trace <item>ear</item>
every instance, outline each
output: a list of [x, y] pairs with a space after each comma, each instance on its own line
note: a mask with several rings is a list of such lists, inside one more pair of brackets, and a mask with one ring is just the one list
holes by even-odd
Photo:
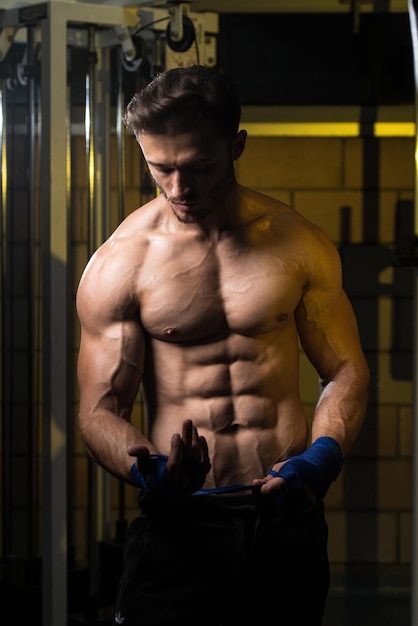
[[244, 130], [240, 130], [234, 139], [232, 143], [231, 154], [234, 161], [240, 158], [244, 150], [246, 142], [247, 135], [247, 131]]

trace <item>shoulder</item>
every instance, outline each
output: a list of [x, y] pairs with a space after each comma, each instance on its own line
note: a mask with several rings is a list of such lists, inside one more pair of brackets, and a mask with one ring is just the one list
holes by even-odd
[[321, 228], [307, 219], [300, 213], [291, 207], [276, 199], [253, 191], [244, 189], [244, 196], [254, 217], [253, 227], [251, 229], [251, 241], [279, 259], [281, 263], [285, 263], [288, 271], [292, 268], [292, 272], [298, 276], [305, 289], [312, 289], [318, 286], [323, 287], [329, 285], [340, 286], [342, 281], [342, 271], [340, 254], [335, 244]]
[[140, 264], [147, 251], [154, 234], [158, 229], [159, 216], [156, 198], [131, 213], [122, 221], [104, 243], [99, 246], [90, 259], [83, 275], [102, 274], [107, 275], [107, 273], [120, 272], [122, 267], [129, 269]]
[[295, 238], [300, 245], [311, 247], [318, 250], [318, 253], [325, 252], [336, 249], [334, 244], [326, 233], [318, 226], [306, 218], [292, 207], [277, 199], [259, 192], [241, 186], [240, 194], [246, 207], [245, 211], [251, 220], [252, 217], [255, 223], [265, 234], [269, 233], [274, 239], [282, 244], [288, 240], [295, 244]]
[[152, 201], [128, 215], [102, 245], [93, 253], [81, 275], [77, 291], [77, 304], [78, 310], [89, 307], [93, 309], [112, 307], [115, 312], [119, 308], [125, 310], [134, 304], [134, 299], [135, 286], [139, 272], [147, 256], [156, 227], [155, 220], [155, 210]]

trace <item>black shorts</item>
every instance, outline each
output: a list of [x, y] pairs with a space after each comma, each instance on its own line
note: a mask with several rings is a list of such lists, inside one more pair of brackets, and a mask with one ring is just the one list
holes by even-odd
[[313, 511], [302, 516], [284, 517], [279, 515], [270, 498], [255, 498], [250, 495], [215, 495], [193, 496], [176, 501], [143, 502], [141, 515], [131, 523], [126, 539], [123, 571], [115, 605], [113, 623], [125, 626], [278, 626], [320, 626], [329, 586], [329, 568], [327, 552], [327, 528], [322, 503]]

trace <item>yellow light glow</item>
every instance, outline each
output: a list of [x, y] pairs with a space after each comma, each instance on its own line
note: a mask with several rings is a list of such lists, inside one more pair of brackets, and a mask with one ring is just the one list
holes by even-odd
[[341, 123], [314, 123], [310, 122], [286, 123], [275, 122], [271, 123], [263, 123], [252, 122], [241, 125], [246, 130], [250, 136], [262, 136], [266, 137], [281, 136], [305, 137], [310, 136], [359, 136], [359, 124], [355, 122]]
[[374, 135], [377, 137], [414, 137], [416, 131], [415, 127], [415, 123], [411, 122], [388, 122], [380, 123], [378, 122], [374, 124]]
[[[272, 122], [266, 123], [262, 122], [251, 122], [242, 124], [242, 128], [247, 130], [249, 136], [268, 137], [359, 137], [361, 133], [361, 124], [357, 122], [289, 122], [291, 123]], [[415, 123], [411, 122], [376, 122], [374, 125], [374, 136], [379, 137], [415, 137]]]

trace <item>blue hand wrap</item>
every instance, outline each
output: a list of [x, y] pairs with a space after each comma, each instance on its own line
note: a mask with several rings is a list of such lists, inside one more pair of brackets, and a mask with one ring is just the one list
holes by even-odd
[[301, 454], [291, 458], [284, 464], [278, 472], [272, 470], [268, 473], [274, 477], [280, 477], [286, 480], [286, 489], [278, 495], [278, 504], [281, 504], [284, 496], [288, 501], [296, 503], [303, 501], [304, 485], [308, 487], [318, 499], [323, 499], [333, 481], [335, 481], [342, 469], [343, 463], [343, 455], [339, 445], [332, 437], [320, 437], [305, 451]]
[[141, 488], [144, 494], [148, 496], [158, 496], [163, 498], [178, 497], [190, 494], [198, 490], [203, 486], [207, 474], [211, 467], [211, 463], [201, 463], [193, 461], [182, 461], [182, 469], [187, 479], [187, 487], [183, 489], [175, 483], [167, 468], [168, 456], [160, 454], [153, 454], [150, 457], [146, 475], [139, 470], [136, 463], [132, 465], [130, 473], [135, 485]]
[[163, 490], [168, 487], [169, 479], [167, 468], [167, 464], [168, 456], [158, 454], [150, 455], [150, 464], [149, 471], [146, 478], [142, 472], [137, 467], [136, 463], [133, 464], [131, 468], [131, 476], [136, 486], [140, 487], [145, 493], [149, 493]]

